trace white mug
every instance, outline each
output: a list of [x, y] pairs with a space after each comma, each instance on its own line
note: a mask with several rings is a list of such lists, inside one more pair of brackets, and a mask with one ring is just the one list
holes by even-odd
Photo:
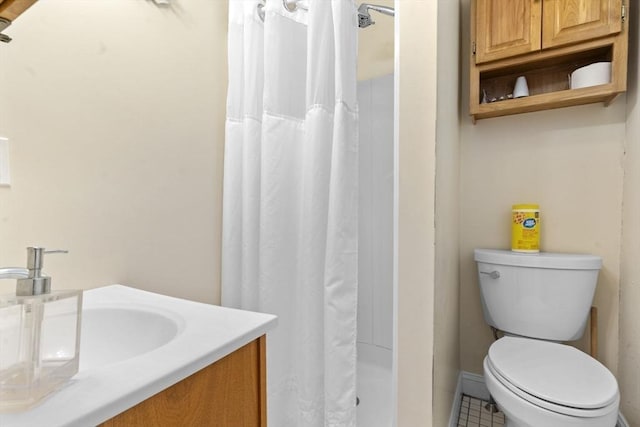
[[527, 83], [525, 76], [519, 76], [516, 80], [513, 92], [513, 97], [516, 98], [524, 97], [529, 96], [529, 91]]

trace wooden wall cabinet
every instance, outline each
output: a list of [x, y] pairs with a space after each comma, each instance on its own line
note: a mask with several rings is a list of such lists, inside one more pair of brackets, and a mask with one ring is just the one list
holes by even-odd
[[0, 18], [3, 18], [9, 21], [13, 21], [27, 9], [38, 0], [0, 0]]
[[[618, 94], [626, 90], [627, 47], [628, 30], [625, 23], [626, 7], [623, 0], [472, 0], [471, 15], [470, 108], [473, 120], [478, 119], [602, 101], [608, 103]], [[608, 84], [571, 90], [569, 84], [569, 75], [578, 68], [592, 62], [612, 62], [612, 78]], [[521, 74], [527, 78], [530, 97], [509, 100], [516, 79]]]
[[225, 357], [133, 407], [101, 424], [100, 427], [143, 427], [152, 426], [175, 427], [193, 426], [204, 427], [266, 427], [266, 338], [263, 336]]
[[38, 0], [0, 0], [0, 41], [7, 43], [11, 41], [10, 37], [2, 33], [14, 20], [33, 4]]

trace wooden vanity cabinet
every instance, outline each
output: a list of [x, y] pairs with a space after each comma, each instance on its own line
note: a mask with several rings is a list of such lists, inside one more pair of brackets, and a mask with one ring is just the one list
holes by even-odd
[[262, 336], [223, 358], [100, 425], [104, 427], [145, 427], [152, 426], [175, 427], [193, 426], [204, 427], [266, 427], [266, 337]]
[[[624, 0], [472, 0], [471, 7], [470, 109], [473, 119], [485, 118], [602, 101], [609, 102], [618, 94], [626, 90], [627, 47], [628, 30], [625, 23], [626, 7]], [[612, 78], [609, 84], [570, 90], [568, 76], [576, 69], [594, 62], [612, 62]], [[518, 75], [524, 75], [529, 83], [530, 97], [517, 99], [508, 99]], [[491, 103], [482, 104], [483, 98], [487, 100]], [[490, 102], [503, 97], [502, 101]]]
[[0, 18], [3, 18], [9, 21], [13, 21], [27, 9], [38, 0], [0, 0]]

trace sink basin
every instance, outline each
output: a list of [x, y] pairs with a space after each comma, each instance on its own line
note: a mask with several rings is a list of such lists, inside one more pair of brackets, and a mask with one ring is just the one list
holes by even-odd
[[180, 331], [179, 324], [180, 319], [173, 318], [167, 313], [163, 313], [141, 308], [102, 307], [104, 308], [89, 308], [84, 310], [82, 316], [80, 354], [80, 371], [107, 365], [145, 354], [164, 345], [173, 339]]

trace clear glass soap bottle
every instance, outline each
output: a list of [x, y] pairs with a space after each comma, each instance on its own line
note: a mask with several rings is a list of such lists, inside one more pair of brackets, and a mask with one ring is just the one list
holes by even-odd
[[25, 410], [37, 404], [45, 397], [65, 384], [74, 375], [78, 372], [82, 305], [82, 291], [72, 290], [50, 292], [50, 278], [41, 274], [43, 254], [60, 251], [46, 251], [42, 248], [29, 247], [27, 269], [13, 268], [0, 268], [0, 278], [19, 278], [16, 295], [0, 296], [0, 412], [13, 412]]

